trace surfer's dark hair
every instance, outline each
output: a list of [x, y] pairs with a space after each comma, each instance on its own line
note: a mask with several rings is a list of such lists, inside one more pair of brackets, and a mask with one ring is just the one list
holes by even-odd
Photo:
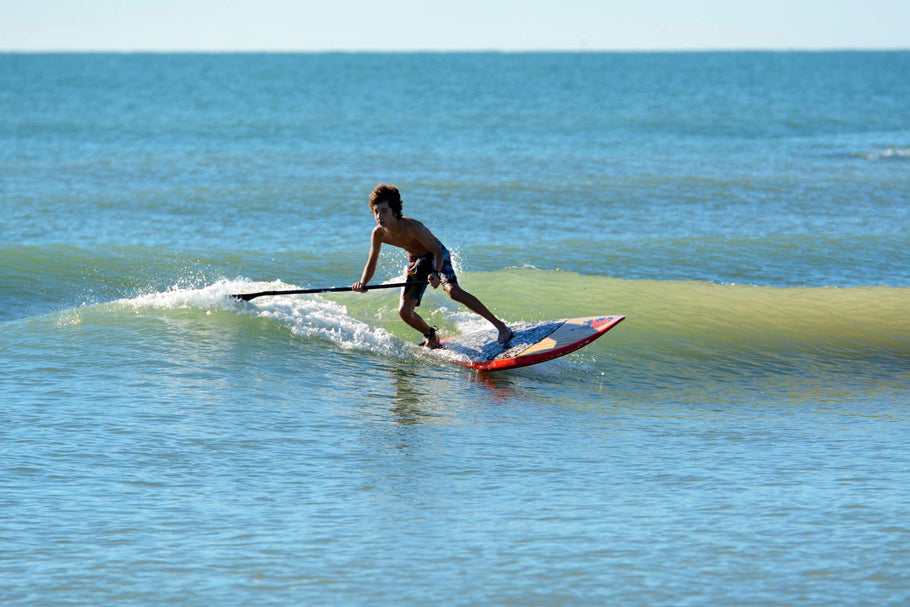
[[397, 220], [402, 217], [402, 202], [399, 190], [396, 186], [382, 183], [376, 186], [372, 192], [370, 198], [370, 206], [371, 208], [383, 202], [387, 202]]

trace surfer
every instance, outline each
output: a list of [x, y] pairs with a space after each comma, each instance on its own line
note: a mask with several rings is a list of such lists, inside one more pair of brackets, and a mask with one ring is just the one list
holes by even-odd
[[[402, 216], [402, 203], [399, 189], [395, 185], [379, 184], [371, 194], [369, 204], [377, 225], [372, 232], [369, 255], [360, 280], [351, 285], [353, 290], [362, 293], [375, 272], [382, 244], [386, 243], [404, 249], [408, 254], [407, 281], [427, 281], [435, 290], [441, 283], [451, 299], [464, 305], [493, 324], [498, 332], [498, 342], [504, 346], [511, 339], [512, 333], [505, 323], [492, 314], [482, 302], [459, 286], [448, 251], [426, 226], [415, 219]], [[399, 308], [399, 315], [407, 324], [423, 334], [425, 340], [421, 345], [431, 348], [438, 348], [440, 344], [436, 329], [432, 327], [416, 312], [426, 288], [426, 283], [403, 288]]]

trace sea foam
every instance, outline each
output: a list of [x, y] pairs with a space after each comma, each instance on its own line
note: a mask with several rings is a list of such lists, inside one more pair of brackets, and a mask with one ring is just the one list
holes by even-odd
[[224, 279], [202, 288], [181, 288], [176, 286], [167, 291], [145, 294], [117, 302], [137, 308], [178, 309], [198, 309], [210, 314], [216, 311], [229, 312], [254, 318], [266, 319], [300, 337], [325, 340], [345, 349], [365, 350], [382, 354], [391, 354], [400, 350], [402, 343], [385, 329], [372, 327], [349, 314], [346, 306], [315, 295], [283, 295], [263, 297], [251, 302], [243, 302], [231, 297], [232, 294], [274, 290], [289, 290], [301, 288], [281, 281], [263, 282]]

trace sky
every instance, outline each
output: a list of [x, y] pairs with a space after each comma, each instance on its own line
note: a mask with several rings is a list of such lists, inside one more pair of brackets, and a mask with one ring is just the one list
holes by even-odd
[[614, 50], [813, 49], [910, 49], [910, 0], [541, 0], [21, 0], [0, 0], [0, 51], [443, 51]]

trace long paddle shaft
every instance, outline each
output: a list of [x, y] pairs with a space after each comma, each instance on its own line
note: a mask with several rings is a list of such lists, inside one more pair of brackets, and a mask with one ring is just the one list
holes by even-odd
[[[352, 287], [329, 287], [325, 288], [284, 290], [265, 291], [261, 292], [242, 294], [232, 294], [231, 297], [244, 301], [249, 301], [255, 298], [266, 296], [322, 293], [337, 292], [346, 292], [353, 291]], [[399, 283], [382, 284], [365, 287], [365, 290], [396, 288], [427, 284], [428, 280], [422, 280]]]

